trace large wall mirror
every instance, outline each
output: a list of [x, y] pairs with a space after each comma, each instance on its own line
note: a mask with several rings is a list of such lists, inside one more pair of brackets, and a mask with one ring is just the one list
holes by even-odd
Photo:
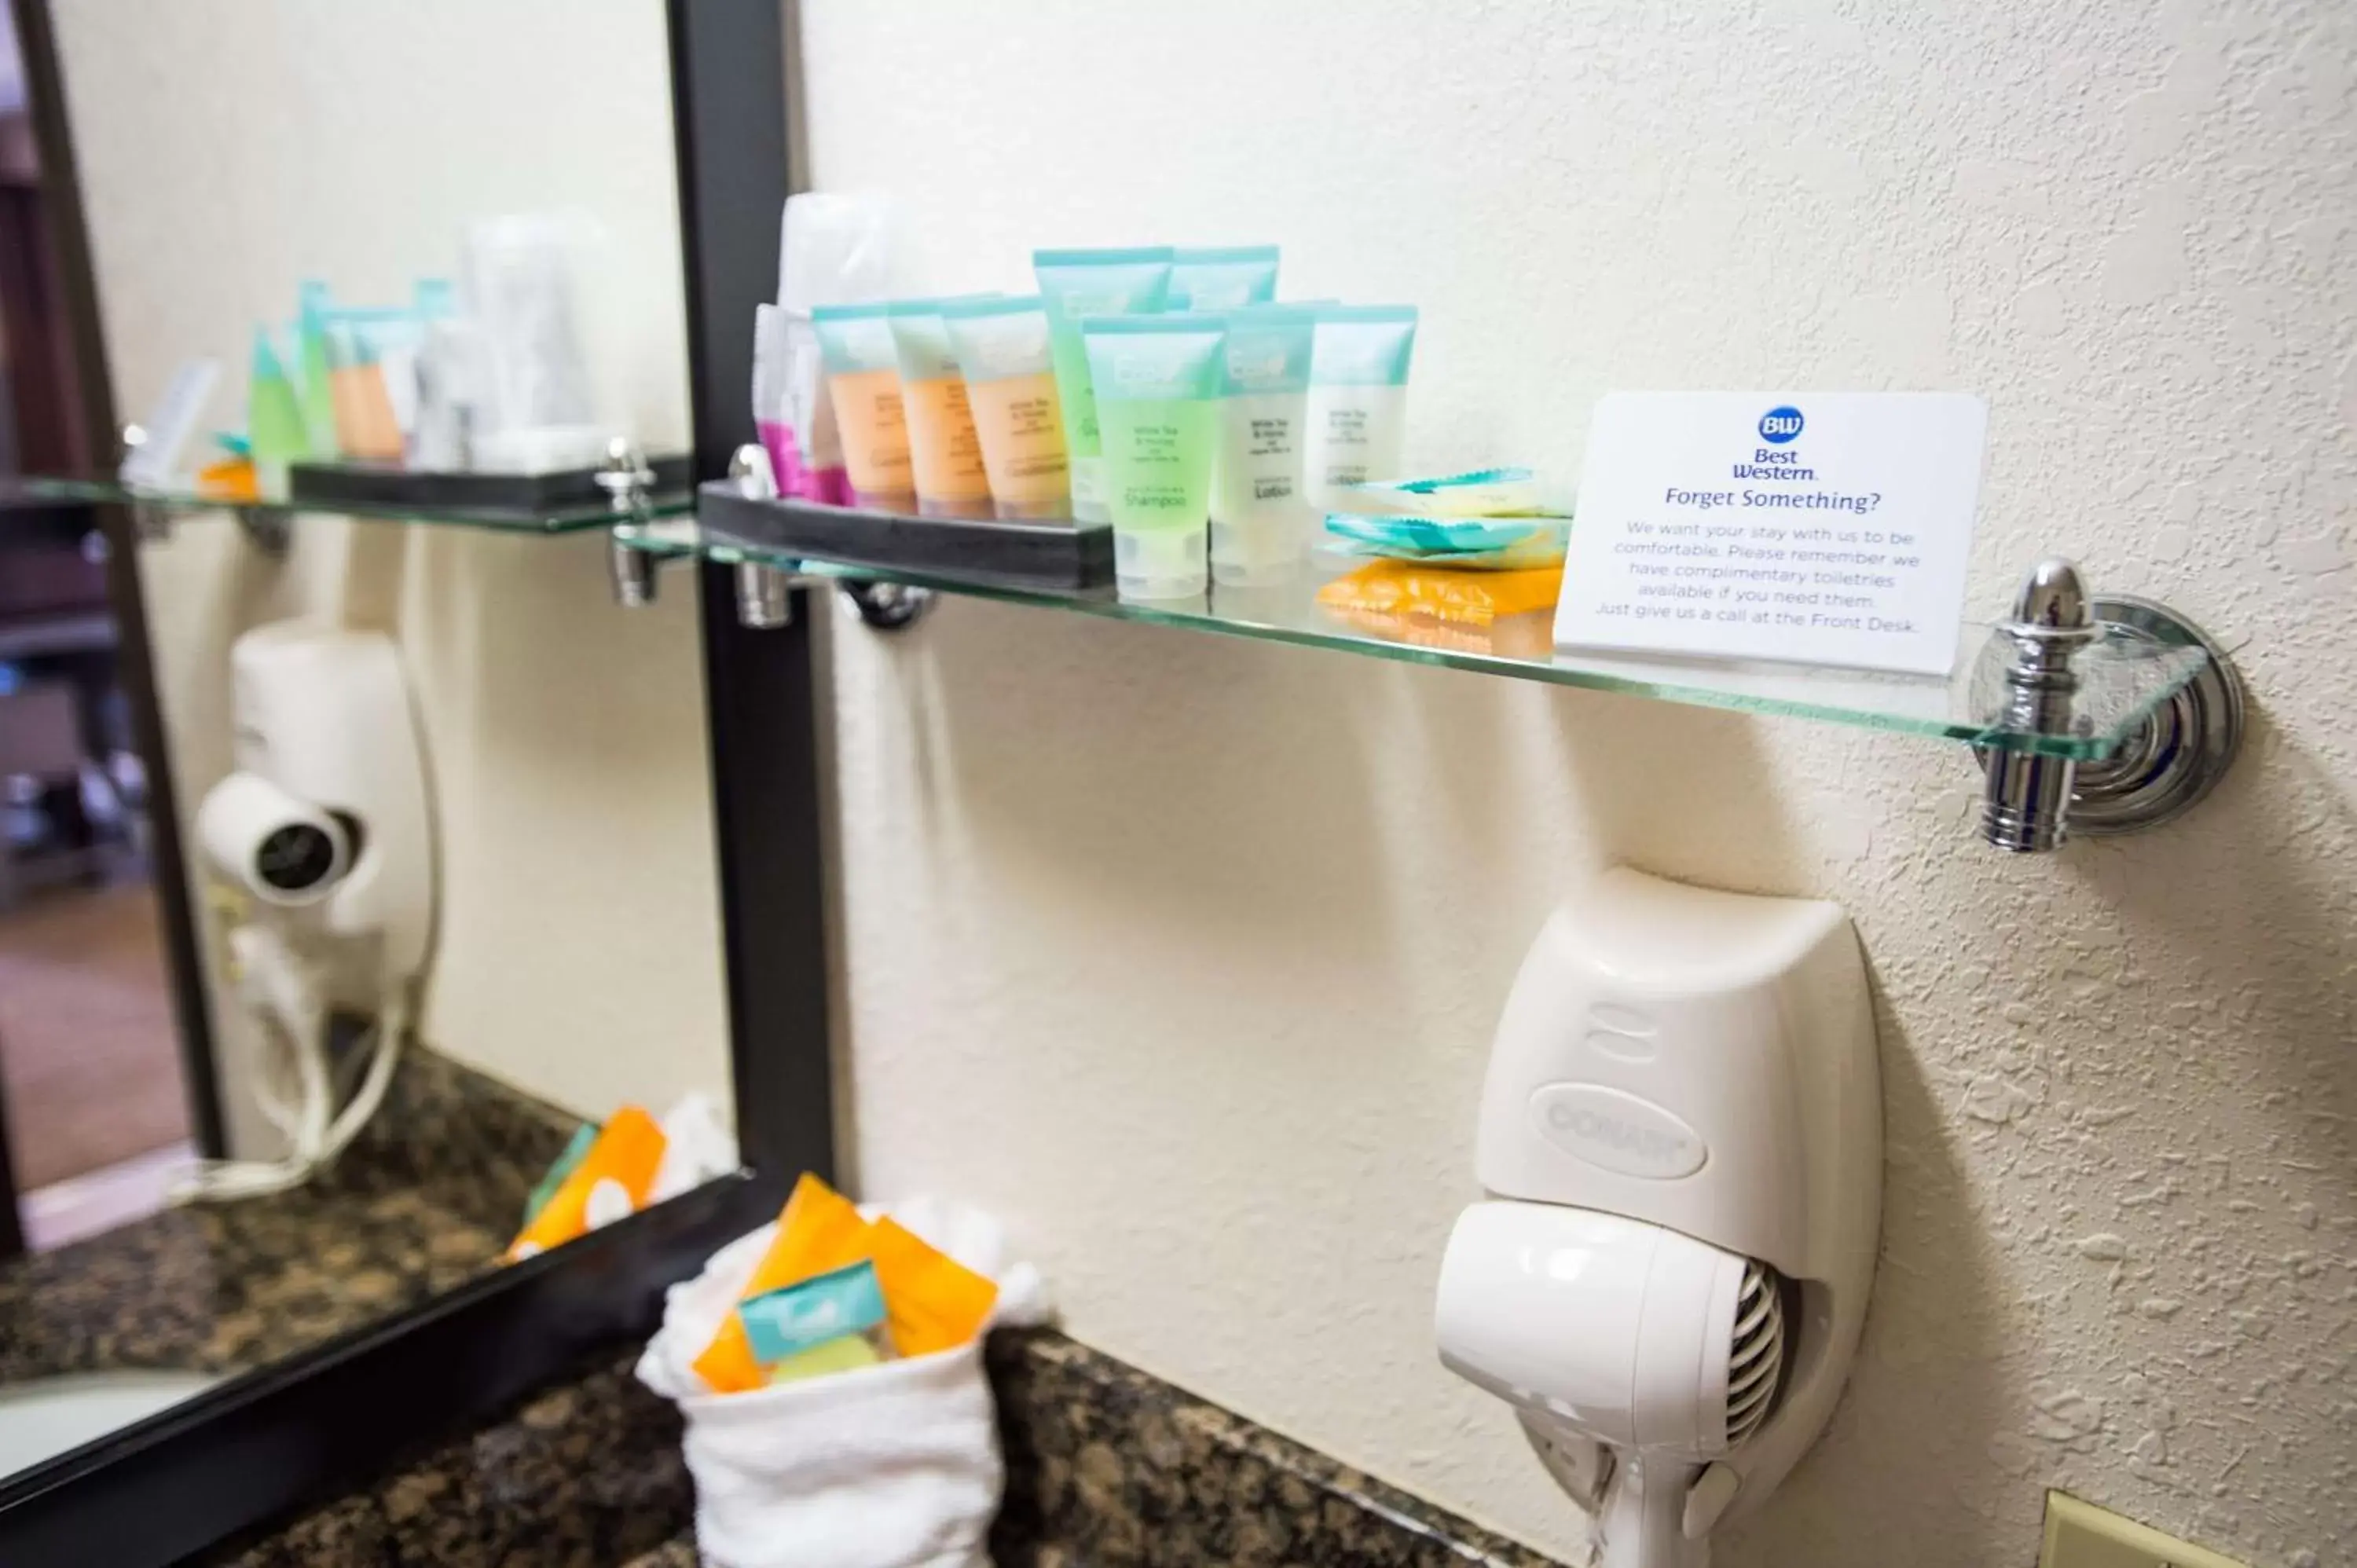
[[[0, 514], [0, 1050], [21, 1246], [0, 1268], [0, 1470], [19, 1478], [129, 1424], [225, 1398], [288, 1360], [381, 1330], [531, 1254], [735, 1165], [730, 1048], [697, 598], [687, 591], [629, 612], [609, 601], [604, 539], [301, 512], [253, 530], [231, 509], [181, 508], [110, 577], [94, 511], [21, 504]], [[70, 429], [71, 374], [100, 378], [125, 420], [156, 407], [191, 362], [219, 367], [178, 472], [265, 456], [270, 413], [248, 385], [259, 364], [304, 376], [306, 310], [334, 313], [335, 376], [419, 352], [395, 317], [474, 304], [499, 228], [563, 234], [576, 331], [601, 424], [657, 455], [688, 445], [688, 347], [663, 0], [336, 0], [331, 4], [18, 0], [55, 57], [102, 338], [79, 365], [53, 262], [27, 92], [0, 96], [0, 275], [9, 345], [6, 462], [20, 473], [115, 465], [113, 432]], [[406, 740], [302, 776], [329, 782], [219, 802], [286, 748], [354, 745], [359, 703], [380, 703]], [[301, 880], [313, 817], [340, 875], [378, 876], [382, 900], [274, 897], [273, 876]], [[374, 1108], [332, 1159], [287, 1174], [347, 1111]], [[361, 669], [341, 671], [303, 640], [324, 628]], [[409, 767], [423, 787], [413, 811], [396, 776]]]

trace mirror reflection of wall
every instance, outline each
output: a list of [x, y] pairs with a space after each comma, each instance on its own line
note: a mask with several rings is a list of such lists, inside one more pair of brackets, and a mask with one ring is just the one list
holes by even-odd
[[[34, 1325], [0, 1359], [6, 1382], [124, 1370], [169, 1374], [147, 1400], [158, 1404], [418, 1305], [500, 1262], [541, 1180], [579, 1127], [634, 1105], [659, 1118], [700, 1096], [713, 1112], [692, 1141], [726, 1159], [729, 1076], [695, 601], [684, 593], [627, 615], [609, 605], [600, 535], [528, 538], [306, 515], [276, 560], [219, 514], [187, 516], [140, 553], [157, 683], [201, 931], [227, 1153], [250, 1161], [285, 1155], [292, 1056], [273, 1042], [253, 933], [275, 917], [198, 842], [199, 802], [251, 759], [230, 674], [241, 637], [274, 623], [317, 623], [384, 656], [391, 708], [413, 725], [430, 840], [431, 929], [411, 1007], [412, 1037], [375, 1118], [332, 1167], [290, 1192], [155, 1212], [0, 1273], [0, 1318]], [[406, 298], [418, 279], [453, 275], [468, 226], [509, 213], [554, 213], [597, 233], [603, 281], [583, 297], [597, 392], [651, 452], [685, 446], [687, 370], [662, 0], [324, 0], [273, 5], [203, 0], [161, 8], [118, 0], [50, 0], [116, 408], [135, 418], [191, 358], [222, 365], [200, 432], [241, 426], [254, 328], [286, 322], [307, 279], [356, 303]], [[325, 981], [327, 1060], [338, 1104], [362, 1091], [387, 987]], [[342, 696], [293, 725], [309, 745], [333, 748]], [[185, 1170], [142, 1176], [148, 1203]], [[26, 1459], [0, 1430], [0, 1470]]]

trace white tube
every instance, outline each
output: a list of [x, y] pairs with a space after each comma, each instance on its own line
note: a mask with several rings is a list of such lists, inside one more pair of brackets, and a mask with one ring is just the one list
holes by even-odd
[[1406, 386], [1416, 324], [1414, 306], [1331, 306], [1319, 309], [1307, 404], [1306, 481], [1312, 502], [1325, 510], [1350, 509], [1332, 492], [1337, 486], [1399, 477], [1405, 446]]
[[1211, 565], [1215, 581], [1230, 585], [1258, 586], [1282, 582], [1295, 572], [1307, 551], [1313, 516], [1303, 489], [1304, 439], [1311, 352], [1318, 313], [1308, 306], [1262, 306], [1226, 314], [1227, 337], [1219, 363], [1218, 420], [1210, 517]]

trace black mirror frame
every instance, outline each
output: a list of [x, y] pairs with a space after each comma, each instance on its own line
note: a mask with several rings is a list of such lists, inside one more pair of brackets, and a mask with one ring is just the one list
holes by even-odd
[[[464, 1428], [604, 1350], [651, 1333], [664, 1287], [693, 1272], [720, 1242], [772, 1218], [799, 1171], [834, 1175], [834, 1131], [816, 673], [810, 604], [798, 604], [790, 626], [759, 632], [738, 627], [728, 569], [706, 564], [698, 574], [733, 1079], [744, 1171], [541, 1256], [482, 1277], [408, 1315], [273, 1366], [0, 1483], [0, 1562], [160, 1568], [281, 1517], [381, 1466], [411, 1444]], [[790, 180], [784, 16], [779, 0], [666, 0], [697, 476], [724, 476], [731, 452], [752, 435], [748, 403], [753, 307], [775, 288], [775, 212]], [[28, 77], [65, 130], [46, 0], [15, 0]], [[88, 277], [81, 211], [70, 194], [60, 204], [61, 247]]]

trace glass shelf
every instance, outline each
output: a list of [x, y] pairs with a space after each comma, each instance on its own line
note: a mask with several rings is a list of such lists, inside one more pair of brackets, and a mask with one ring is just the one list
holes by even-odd
[[1359, 565], [1314, 559], [1288, 586], [1256, 589], [1218, 587], [1198, 599], [1155, 603], [1122, 600], [1111, 587], [1063, 590], [982, 580], [951, 572], [878, 567], [780, 553], [687, 517], [614, 530], [623, 542], [658, 555], [774, 565], [803, 576], [846, 582], [891, 583], [985, 599], [1757, 714], [1803, 718], [2085, 760], [2109, 757], [2137, 736], [2143, 720], [2205, 668], [2210, 655], [2198, 645], [2164, 643], [2114, 626], [2073, 660], [2080, 682], [2065, 733], [2031, 734], [2000, 721], [2011, 644], [1989, 626], [1967, 624], [1958, 671], [1947, 678], [1910, 677], [1818, 667], [1561, 652], [1551, 647], [1551, 610], [1512, 617], [1487, 628], [1340, 611], [1319, 602], [1319, 589]]
[[[272, 516], [308, 514], [351, 517], [528, 534], [559, 534], [612, 526], [618, 515], [604, 499], [537, 509], [351, 501], [290, 501], [282, 495], [243, 499], [188, 486], [155, 489], [130, 486], [117, 479], [76, 478], [27, 478], [0, 480], [0, 507], [80, 502], [155, 507], [171, 511], [243, 512]], [[694, 510], [693, 489], [683, 488], [653, 491], [643, 504], [646, 517], [680, 516]]]

